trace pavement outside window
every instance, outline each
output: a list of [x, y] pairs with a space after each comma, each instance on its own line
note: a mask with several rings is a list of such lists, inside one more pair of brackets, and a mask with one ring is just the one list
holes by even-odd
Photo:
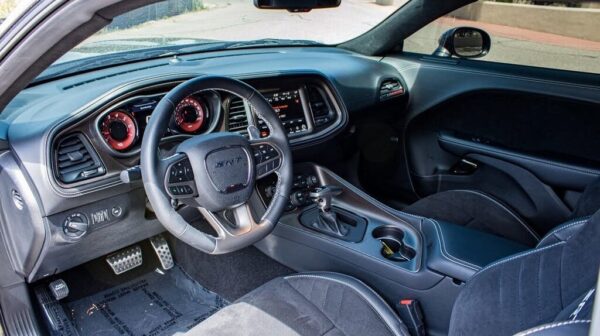
[[[541, 6], [516, 3], [499, 3], [488, 1], [480, 1], [456, 11], [429, 24], [407, 39], [404, 45], [404, 51], [426, 54], [430, 54], [437, 46], [439, 37], [448, 29], [460, 26], [470, 26], [480, 28], [489, 33], [492, 39], [491, 52], [480, 60], [594, 73], [600, 73], [600, 16], [600, 2], [597, 7], [572, 8], [561, 6]], [[514, 14], [516, 10], [521, 14], [520, 21], [515, 21]], [[500, 6], [504, 11], [496, 10]], [[487, 14], [487, 10], [495, 12]]]
[[[147, 48], [172, 44], [182, 44], [221, 40], [230, 41], [262, 39], [266, 38], [312, 40], [327, 44], [337, 44], [353, 38], [371, 29], [405, 4], [407, 0], [380, 1], [376, 0], [344, 0], [339, 8], [316, 10], [307, 13], [290, 13], [285, 11], [259, 10], [246, 0], [184, 0], [170, 0], [166, 3], [175, 3], [181, 6], [187, 1], [193, 2], [189, 10], [175, 15], [165, 15], [156, 20], [158, 7], [144, 20], [144, 8], [133, 14], [138, 24], [125, 28], [115, 23], [87, 40], [62, 58], [61, 62], [104, 53]], [[486, 30], [492, 37], [491, 52], [480, 60], [595, 73], [600, 73], [600, 37], [597, 33], [600, 26], [600, 3], [572, 2], [579, 8], [564, 7], [570, 0], [542, 5], [530, 5], [531, 1], [507, 0], [500, 2], [480, 0], [433, 22], [408, 38], [404, 44], [404, 51], [426, 54], [431, 54], [436, 48], [439, 37], [445, 31], [456, 26], [473, 26]], [[392, 5], [380, 5], [391, 1]]]
[[[186, 44], [207, 41], [244, 41], [269, 38], [295, 40], [310, 40], [327, 44], [336, 44], [349, 40], [366, 32], [378, 24], [407, 2], [407, 0], [394, 0], [392, 5], [378, 5], [375, 0], [343, 0], [340, 7], [336, 8], [314, 10], [308, 13], [291, 13], [284, 10], [261, 10], [254, 7], [250, 0], [204, 0], [201, 7], [173, 16], [167, 15], [163, 18], [156, 20], [155, 8], [148, 14], [148, 21], [123, 29], [110, 25], [105, 29], [94, 35], [64, 56], [59, 62], [111, 52], [148, 48], [172, 44]], [[168, 0], [179, 5], [192, 0]], [[139, 14], [144, 14], [144, 8], [137, 9], [136, 20], [140, 20]], [[122, 21], [118, 18], [114, 21]]]

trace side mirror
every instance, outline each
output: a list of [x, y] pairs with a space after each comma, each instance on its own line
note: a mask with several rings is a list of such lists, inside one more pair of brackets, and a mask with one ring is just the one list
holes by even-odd
[[447, 57], [456, 56], [460, 58], [475, 58], [482, 57], [488, 54], [491, 46], [491, 38], [485, 31], [477, 28], [467, 27], [457, 27], [447, 31], [440, 37], [438, 47], [434, 53], [435, 56]]
[[341, 3], [341, 0], [254, 0], [254, 4], [256, 8], [263, 9], [283, 9], [287, 10], [291, 12], [308, 12], [313, 9], [330, 8], [339, 7]]

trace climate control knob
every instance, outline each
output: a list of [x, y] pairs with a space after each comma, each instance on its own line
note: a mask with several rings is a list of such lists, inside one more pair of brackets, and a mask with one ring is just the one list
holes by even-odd
[[63, 223], [63, 231], [65, 235], [71, 238], [78, 238], [82, 236], [87, 232], [89, 225], [88, 219], [84, 214], [80, 213], [74, 213], [66, 217]]

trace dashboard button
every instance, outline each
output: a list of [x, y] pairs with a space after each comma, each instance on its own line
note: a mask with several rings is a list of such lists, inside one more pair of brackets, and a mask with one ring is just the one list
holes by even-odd
[[115, 217], [121, 217], [121, 216], [123, 213], [123, 209], [119, 206], [114, 206], [111, 210], [111, 214]]

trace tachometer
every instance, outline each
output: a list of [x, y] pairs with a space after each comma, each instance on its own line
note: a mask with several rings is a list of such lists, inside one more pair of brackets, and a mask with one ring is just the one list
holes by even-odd
[[105, 116], [100, 126], [100, 130], [103, 137], [109, 146], [113, 149], [119, 151], [124, 151], [130, 148], [135, 142], [137, 135], [137, 126], [135, 121], [131, 115], [123, 111], [117, 110], [109, 113]]
[[182, 100], [177, 106], [175, 110], [175, 121], [177, 125], [183, 132], [190, 133], [194, 133], [198, 131], [202, 126], [206, 117], [206, 113], [204, 105], [194, 97], [190, 96]]

